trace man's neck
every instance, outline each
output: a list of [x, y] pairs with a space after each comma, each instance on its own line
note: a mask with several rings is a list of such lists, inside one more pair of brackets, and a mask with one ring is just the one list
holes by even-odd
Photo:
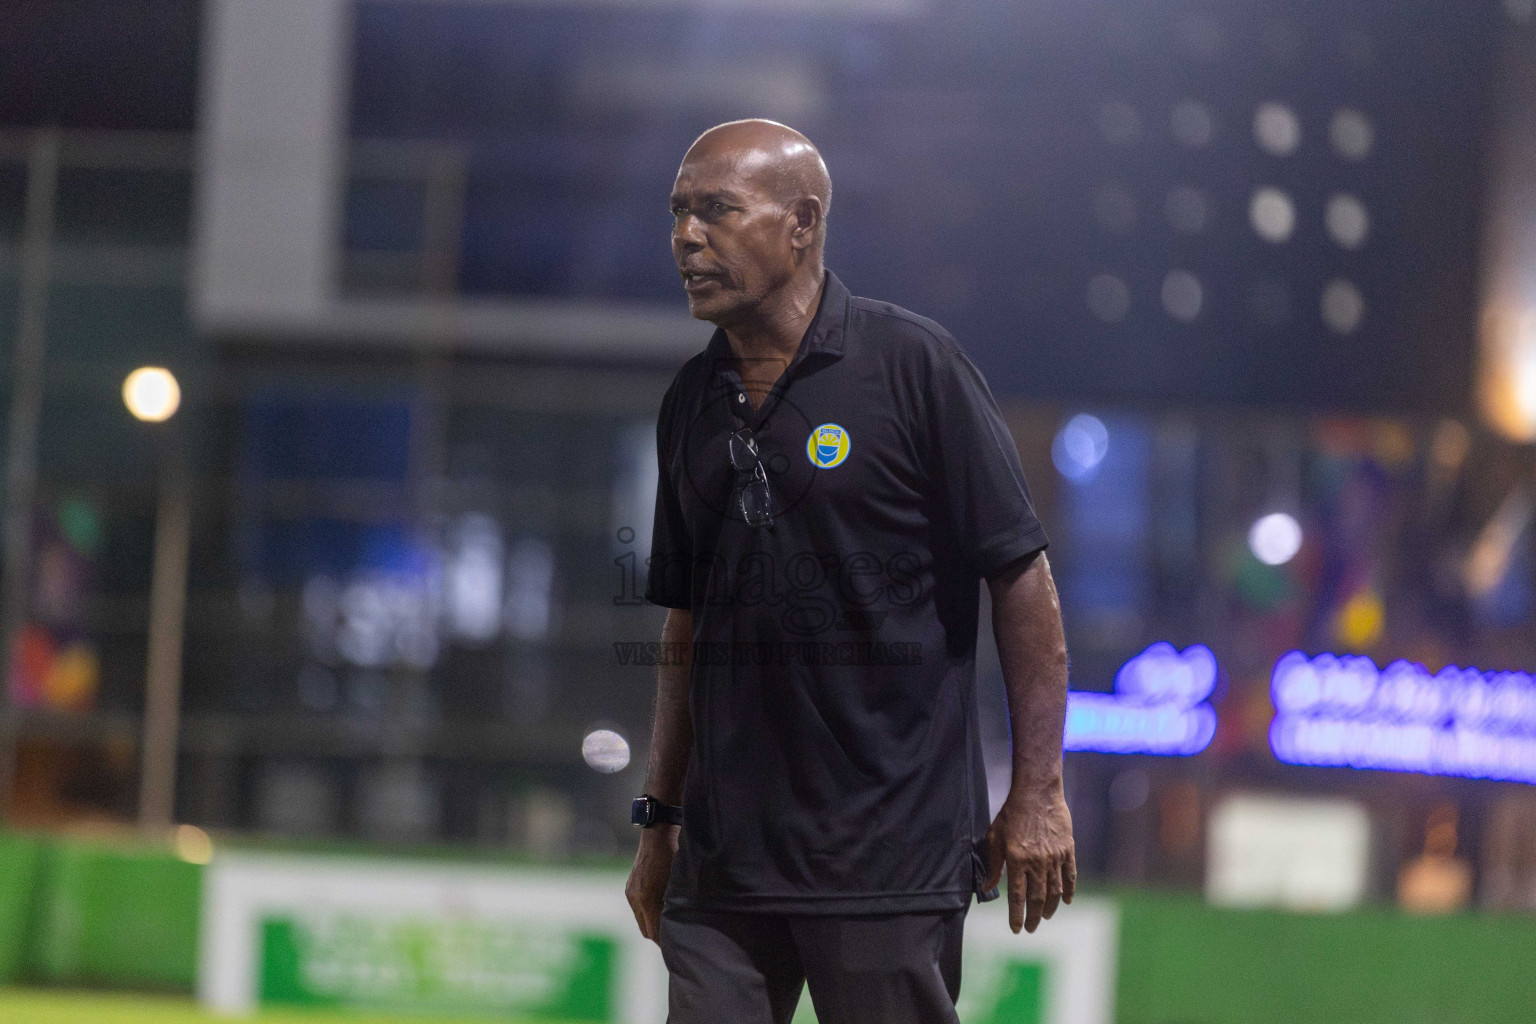
[[817, 311], [825, 284], [825, 271], [820, 269], [816, 274], [799, 277], [783, 289], [777, 302], [750, 323], [738, 324], [726, 328], [726, 335], [739, 366], [744, 387], [753, 396], [754, 406], [779, 378], [793, 359]]

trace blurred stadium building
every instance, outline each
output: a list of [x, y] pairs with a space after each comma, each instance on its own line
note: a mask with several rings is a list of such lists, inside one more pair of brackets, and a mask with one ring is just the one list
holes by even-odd
[[[1530, 0], [1445, 3], [1120, 0], [643, 0], [177, 0], [139, 5], [74, 1], [20, 6], [0, 33], [0, 325], [7, 420], [5, 625], [11, 667], [0, 744], [5, 819], [20, 829], [190, 824], [219, 836], [463, 846], [550, 858], [619, 857], [632, 847], [625, 810], [642, 776], [655, 673], [632, 646], [658, 638], [662, 613], [641, 601], [655, 483], [654, 415], [673, 370], [709, 336], [686, 315], [667, 250], [665, 200], [680, 154], [704, 127], [737, 116], [790, 122], [820, 144], [837, 185], [828, 261], [851, 288], [933, 316], [954, 330], [1003, 403], [1053, 547], [1077, 691], [1066, 779], [1086, 881], [1202, 892], [1218, 903], [1536, 911], [1536, 426], [1536, 33]], [[137, 422], [123, 407], [123, 379], [138, 366], [168, 367], [180, 383], [181, 409], [163, 423]], [[988, 755], [1007, 784], [1002, 679], [986, 636], [981, 643]], [[1293, 652], [1372, 659], [1347, 672], [1284, 661]]]

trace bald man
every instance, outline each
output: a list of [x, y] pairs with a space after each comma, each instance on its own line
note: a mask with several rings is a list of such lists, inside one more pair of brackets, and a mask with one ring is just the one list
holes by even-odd
[[[1067, 687], [1066, 655], [1055, 588], [1014, 443], [980, 373], [940, 325], [891, 304], [856, 297], [822, 264], [832, 185], [819, 151], [803, 134], [769, 120], [724, 123], [700, 136], [684, 157], [671, 194], [672, 248], [692, 315], [717, 326], [709, 345], [681, 368], [663, 400], [658, 423], [659, 482], [646, 598], [667, 608], [656, 711], [645, 792], [635, 802], [633, 820], [644, 829], [626, 893], [643, 935], [658, 942], [670, 972], [670, 1024], [785, 1024], [807, 985], [821, 1024], [954, 1023], [963, 927], [972, 898], [993, 899], [1006, 865], [1011, 928], [1032, 931], [1073, 895], [1076, 877], [1070, 816], [1062, 792], [1062, 739]], [[992, 821], [977, 729], [974, 664], [982, 580], [988, 584], [1013, 736], [1012, 789]]]

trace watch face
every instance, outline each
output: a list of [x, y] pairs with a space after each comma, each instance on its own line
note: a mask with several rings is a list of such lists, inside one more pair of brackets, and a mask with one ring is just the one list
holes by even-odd
[[647, 798], [642, 796], [632, 801], [631, 823], [635, 825], [644, 826], [651, 824], [652, 816], [652, 802]]

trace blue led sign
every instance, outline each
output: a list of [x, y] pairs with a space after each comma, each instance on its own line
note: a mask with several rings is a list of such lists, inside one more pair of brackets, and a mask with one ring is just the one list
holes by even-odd
[[1069, 692], [1064, 743], [1065, 750], [1186, 756], [1199, 753], [1208, 746], [1215, 732], [1216, 714], [1207, 700], [1216, 683], [1216, 660], [1209, 648], [1199, 644], [1180, 652], [1169, 643], [1156, 643], [1126, 663], [1116, 675], [1114, 693], [1075, 691]]
[[1271, 689], [1277, 713], [1270, 730], [1272, 750], [1281, 761], [1297, 764], [1339, 766], [1536, 783], [1536, 682], [1528, 672], [1486, 672], [1449, 666], [1435, 673], [1418, 664], [1397, 660], [1381, 670], [1367, 657], [1323, 654], [1310, 658], [1298, 651], [1287, 654], [1275, 665]]

